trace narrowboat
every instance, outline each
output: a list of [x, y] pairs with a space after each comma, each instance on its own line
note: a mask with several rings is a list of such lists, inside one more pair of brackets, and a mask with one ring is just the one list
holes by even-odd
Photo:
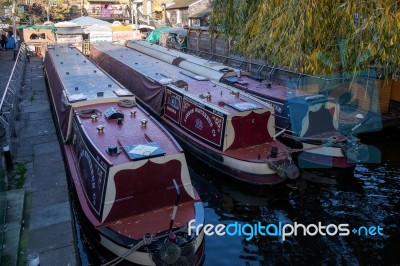
[[[250, 94], [260, 99], [274, 107], [276, 126], [281, 133], [278, 139], [291, 148], [291, 152], [298, 161], [299, 168], [308, 169], [322, 169], [329, 172], [333, 175], [346, 175], [352, 172], [358, 160], [366, 155], [366, 147], [360, 143], [358, 139], [353, 136], [351, 130], [346, 134], [338, 129], [339, 125], [340, 106], [336, 100], [321, 94], [310, 94], [298, 89], [292, 89], [261, 78], [255, 78], [247, 72], [224, 65], [218, 62], [206, 60], [198, 57], [142, 41], [133, 41], [126, 44], [130, 48], [179, 67], [183, 70], [189, 71]], [[358, 128], [355, 123], [351, 128]]]
[[167, 127], [185, 149], [195, 156], [223, 174], [251, 184], [260, 185], [267, 185], [280, 183], [288, 179], [296, 179], [299, 175], [299, 170], [287, 152], [287, 147], [275, 138], [275, 128], [274, 109], [269, 105], [245, 93], [229, 89], [226, 85], [213, 82], [207, 78], [185, 70], [124, 46], [107, 43], [91, 45], [90, 58], [135, 95], [139, 101], [146, 105], [149, 111], [159, 118], [160, 122]]
[[200, 265], [204, 257], [203, 231], [196, 234], [187, 231], [188, 222], [204, 223], [204, 210], [198, 195], [191, 182], [184, 152], [166, 129], [137, 103], [134, 95], [99, 68], [88, 58], [71, 45], [54, 45], [48, 47], [44, 58], [45, 74], [56, 122], [70, 180], [70, 186], [82, 229], [83, 234], [105, 265], [164, 265], [179, 264]]

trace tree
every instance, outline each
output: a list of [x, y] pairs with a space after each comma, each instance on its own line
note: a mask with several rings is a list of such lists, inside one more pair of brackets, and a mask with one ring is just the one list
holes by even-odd
[[59, 4], [51, 7], [50, 10], [50, 20], [53, 21], [64, 21], [69, 19], [70, 7], [66, 6], [68, 5]]
[[319, 75], [341, 71], [347, 71], [351, 72], [372, 67], [382, 68], [386, 74], [395, 71], [399, 71], [400, 65], [400, 1], [386, 0], [369, 1], [365, 0], [342, 0], [336, 1], [326, 0], [213, 0], [213, 13], [210, 28], [211, 32], [222, 31], [227, 35], [236, 39], [235, 51], [250, 58], [257, 58], [266, 60], [270, 64], [288, 67], [306, 73]]
[[26, 15], [29, 19], [30, 24], [39, 24], [43, 23], [46, 19], [46, 11], [43, 5], [39, 3], [32, 3], [34, 4], [25, 6], [25, 11]]

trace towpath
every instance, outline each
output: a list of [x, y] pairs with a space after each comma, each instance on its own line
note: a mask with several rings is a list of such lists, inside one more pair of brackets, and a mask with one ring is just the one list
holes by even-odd
[[[25, 75], [19, 103], [19, 109], [16, 121], [16, 134], [12, 141], [16, 148], [13, 153], [14, 173], [8, 173], [8, 178], [19, 171], [24, 172], [25, 183], [22, 188], [16, 189], [18, 185], [10, 177], [10, 182], [3, 187], [3, 191], [7, 189], [7, 185], [14, 189], [0, 192], [0, 225], [4, 223], [4, 231], [0, 237], [3, 242], [0, 265], [26, 265], [28, 255], [37, 252], [41, 266], [67, 265], [71, 266], [81, 264], [76, 250], [74, 220], [70, 205], [66, 173], [53, 119], [43, 73], [43, 59], [39, 57], [31, 57], [25, 68]], [[14, 63], [13, 51], [0, 51], [0, 92], [2, 96]], [[36, 265], [35, 260], [31, 260], [31, 265]], [[1, 221], [1, 217], [5, 217], [5, 222]], [[3, 182], [4, 177], [0, 174]]]

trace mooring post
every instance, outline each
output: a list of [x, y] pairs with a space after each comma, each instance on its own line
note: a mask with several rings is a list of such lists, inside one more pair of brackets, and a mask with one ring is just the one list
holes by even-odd
[[10, 148], [8, 145], [3, 147], [3, 151], [5, 162], [6, 170], [8, 171], [12, 171], [13, 169], [12, 155], [11, 154]]

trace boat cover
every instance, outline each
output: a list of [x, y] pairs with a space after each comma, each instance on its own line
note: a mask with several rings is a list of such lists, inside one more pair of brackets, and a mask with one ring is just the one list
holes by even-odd
[[142, 99], [143, 102], [147, 103], [150, 108], [157, 113], [160, 114], [162, 105], [162, 101], [164, 96], [164, 85], [161, 84], [137, 72], [132, 70], [132, 68], [126, 65], [121, 62], [106, 55], [98, 49], [96, 49], [96, 45], [92, 45], [90, 55], [93, 60], [103, 69], [117, 80], [118, 80], [128, 88], [136, 87], [136, 95], [138, 99]]

